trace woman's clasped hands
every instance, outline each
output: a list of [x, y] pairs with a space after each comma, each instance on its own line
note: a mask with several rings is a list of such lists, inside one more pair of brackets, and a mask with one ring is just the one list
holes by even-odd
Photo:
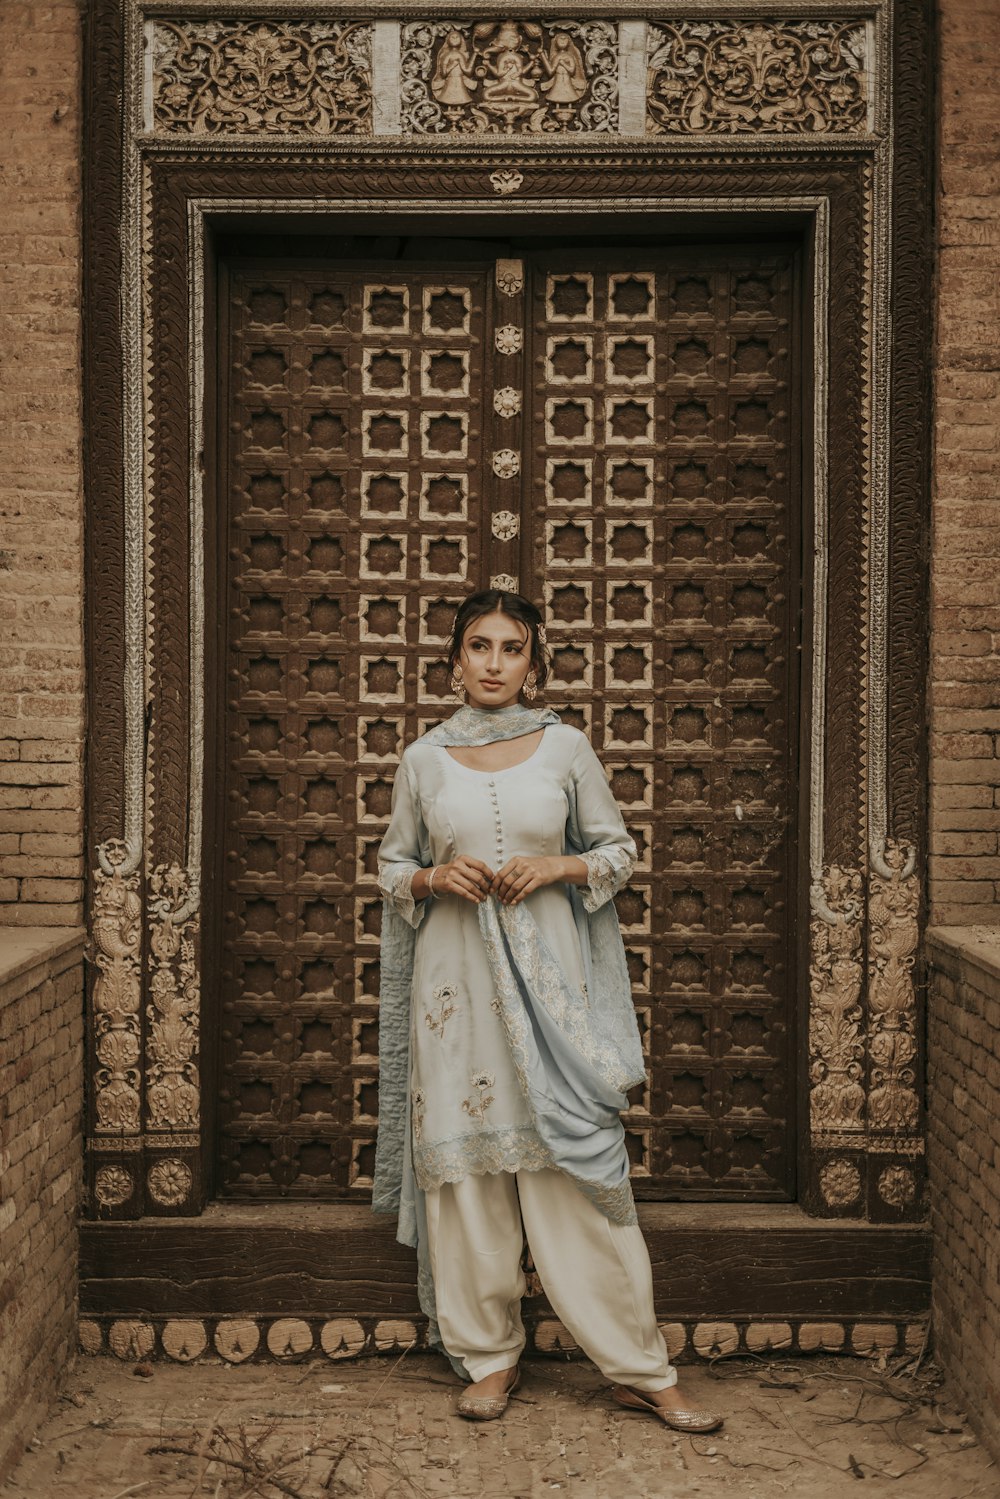
[[514, 856], [495, 872], [485, 862], [470, 856], [459, 855], [455, 860], [433, 867], [430, 893], [435, 896], [456, 895], [477, 904], [494, 895], [505, 905], [515, 905], [536, 890], [567, 879], [566, 858], [557, 856]]

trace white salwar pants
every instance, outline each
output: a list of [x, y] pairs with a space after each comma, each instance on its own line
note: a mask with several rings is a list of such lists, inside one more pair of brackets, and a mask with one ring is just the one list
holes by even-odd
[[561, 1171], [546, 1169], [472, 1176], [426, 1192], [428, 1243], [441, 1335], [446, 1350], [463, 1364], [473, 1382], [516, 1364], [526, 1342], [519, 1306], [526, 1287], [521, 1261], [524, 1237], [551, 1307], [576, 1342], [609, 1380], [648, 1392], [670, 1387], [678, 1381], [655, 1317], [651, 1269], [647, 1248], [639, 1226], [612, 1223]]

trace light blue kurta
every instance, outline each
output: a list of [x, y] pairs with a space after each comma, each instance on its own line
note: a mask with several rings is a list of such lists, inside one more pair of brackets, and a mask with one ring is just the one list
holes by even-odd
[[[599, 761], [585, 736], [569, 726], [550, 723], [531, 758], [504, 771], [480, 772], [458, 764], [444, 745], [419, 740], [406, 750], [396, 779], [391, 822], [380, 850], [380, 882], [390, 909], [415, 929], [409, 1001], [409, 1148], [417, 1187], [425, 1191], [464, 1176], [553, 1166], [566, 1170], [613, 1217], [633, 1215], [618, 1110], [642, 1066], [626, 987], [627, 1018], [622, 1019], [620, 981], [615, 995], [594, 993], [590, 914], [601, 910], [632, 873], [636, 853]], [[513, 855], [559, 855], [575, 851], [589, 865], [589, 885], [580, 891], [562, 883], [537, 890], [516, 907], [504, 907], [493, 897], [480, 906], [456, 896], [414, 903], [410, 887], [415, 870], [470, 854], [497, 870]], [[613, 905], [600, 925], [603, 945], [622, 947]]]

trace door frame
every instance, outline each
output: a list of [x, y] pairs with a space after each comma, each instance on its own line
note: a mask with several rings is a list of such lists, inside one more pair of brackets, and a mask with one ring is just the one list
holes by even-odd
[[[928, 11], [914, 0], [875, 5], [877, 111], [860, 135], [717, 138], [450, 140], [430, 149], [417, 142], [181, 140], [142, 130], [142, 15], [131, 0], [96, 0], [88, 56], [85, 349], [89, 694], [88, 843], [94, 851], [88, 910], [94, 954], [88, 1004], [88, 1212], [110, 1219], [191, 1214], [203, 1204], [199, 925], [203, 715], [198, 683], [203, 666], [200, 531], [207, 497], [203, 489], [205, 336], [212, 231], [223, 224], [306, 222], [318, 215], [407, 214], [413, 227], [430, 219], [615, 213], [642, 217], [700, 215], [702, 231], [724, 222], [808, 224], [823, 315], [815, 319], [813, 357], [849, 442], [828, 443], [826, 404], [813, 408], [816, 471], [828, 476], [829, 514], [817, 504], [815, 601], [812, 656], [826, 665], [813, 675], [810, 744], [810, 1024], [801, 1062], [811, 1104], [802, 1132], [802, 1207], [812, 1215], [901, 1223], [923, 1215], [922, 1026], [917, 953], [923, 884], [924, 798], [923, 752], [928, 460], [931, 91]], [[164, 1041], [160, 1003], [187, 1028], [180, 1054]]]

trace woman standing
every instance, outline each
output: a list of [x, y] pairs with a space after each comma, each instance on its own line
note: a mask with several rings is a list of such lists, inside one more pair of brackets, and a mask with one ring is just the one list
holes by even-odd
[[538, 609], [521, 595], [489, 590], [468, 597], [457, 612], [449, 661], [454, 689], [469, 703], [405, 750], [394, 787], [392, 819], [380, 850], [380, 884], [384, 894], [380, 1031], [380, 1113], [374, 1201], [376, 1210], [399, 1213], [398, 1238], [418, 1248], [418, 1288], [432, 1333], [470, 1387], [457, 1403], [461, 1415], [489, 1420], [505, 1410], [525, 1340], [520, 1314], [524, 1237], [551, 1305], [576, 1341], [611, 1381], [620, 1404], [651, 1411], [676, 1428], [707, 1432], [721, 1423], [718, 1414], [686, 1408], [655, 1319], [649, 1258], [636, 1219], [620, 1112], [644, 1068], [613, 897], [631, 875], [636, 853], [599, 762], [585, 736], [548, 711], [526, 707], [546, 678], [544, 634]]

